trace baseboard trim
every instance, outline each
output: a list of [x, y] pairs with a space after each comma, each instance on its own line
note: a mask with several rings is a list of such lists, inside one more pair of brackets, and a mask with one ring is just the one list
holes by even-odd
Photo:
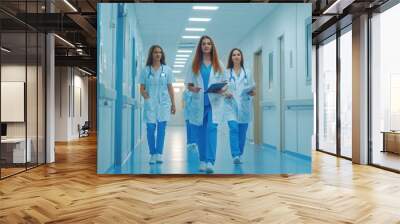
[[278, 150], [277, 149], [277, 147], [273, 145], [265, 143], [264, 143], [261, 145], [272, 149]]
[[303, 154], [296, 152], [287, 150], [283, 150], [283, 154], [284, 153], [300, 158], [304, 160], [309, 161], [311, 162], [312, 160], [311, 156], [307, 156]]

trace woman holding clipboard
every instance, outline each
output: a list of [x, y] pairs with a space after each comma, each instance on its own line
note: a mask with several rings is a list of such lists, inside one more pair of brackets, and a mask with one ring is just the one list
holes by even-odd
[[243, 65], [244, 63], [242, 51], [236, 47], [230, 51], [226, 73], [228, 77], [228, 90], [225, 94], [226, 98], [225, 103], [225, 117], [228, 121], [231, 152], [234, 164], [241, 164], [241, 157], [243, 153], [246, 139], [246, 135], [248, 124], [251, 120], [252, 96], [255, 96], [255, 84], [253, 78], [247, 69], [245, 69]]
[[210, 173], [214, 172], [214, 166], [216, 154], [217, 142], [217, 127], [218, 123], [222, 122], [222, 118], [224, 103], [224, 89], [219, 88], [209, 89], [212, 84], [225, 82], [226, 78], [223, 67], [218, 58], [217, 50], [213, 41], [209, 36], [202, 36], [199, 41], [194, 58], [191, 71], [187, 76], [185, 82], [188, 86], [188, 90], [192, 92], [192, 100], [189, 106], [189, 122], [192, 124], [196, 134], [196, 139], [199, 152], [200, 162], [199, 171]]

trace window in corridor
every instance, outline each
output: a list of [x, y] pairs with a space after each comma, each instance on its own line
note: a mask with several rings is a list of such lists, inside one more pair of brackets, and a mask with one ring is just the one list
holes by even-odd
[[370, 160], [373, 164], [397, 170], [400, 170], [400, 76], [400, 66], [399, 59], [400, 45], [399, 41], [400, 37], [400, 32], [398, 28], [398, 21], [400, 21], [400, 3], [380, 14], [374, 15], [371, 20], [372, 26], [372, 53], [371, 94], [371, 111], [370, 115], [372, 124], [370, 125], [371, 129], [372, 151]]
[[352, 158], [352, 38], [351, 25], [347, 29], [343, 30], [340, 39], [340, 123], [340, 154], [345, 157]]
[[332, 153], [336, 153], [336, 40], [334, 35], [325, 42], [319, 45], [318, 52], [318, 89], [318, 149]]

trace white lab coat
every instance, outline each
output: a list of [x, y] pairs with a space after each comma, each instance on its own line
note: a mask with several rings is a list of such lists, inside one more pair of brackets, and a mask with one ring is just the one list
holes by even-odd
[[[140, 84], [145, 84], [145, 89], [149, 95], [149, 98], [144, 100], [144, 121], [147, 123], [156, 123], [157, 121], [161, 122], [169, 120], [171, 111], [171, 101], [168, 90], [168, 84], [172, 84], [174, 80], [172, 69], [165, 65], [163, 65], [155, 72], [151, 66], [146, 66], [143, 70], [140, 77]], [[163, 72], [166, 75], [162, 75], [162, 70]]]
[[[249, 70], [250, 69], [245, 69], [241, 68], [239, 77], [238, 78], [233, 69], [232, 70], [232, 79], [231, 76], [231, 69], [226, 70], [226, 74], [228, 82], [228, 92], [234, 96], [231, 98], [225, 98], [224, 102], [224, 116], [226, 121], [236, 121], [239, 123], [249, 123], [252, 119], [252, 96], [248, 95], [245, 89], [255, 85], [254, 80]], [[246, 76], [247, 78], [247, 83], [246, 80]]]
[[[215, 73], [213, 67], [211, 69], [209, 81], [207, 88], [203, 86], [203, 82], [201, 74], [195, 74], [191, 71], [187, 74], [185, 82], [186, 84], [193, 83], [195, 87], [201, 87], [200, 91], [197, 93], [191, 92], [192, 94], [191, 98], [191, 102], [189, 106], [189, 123], [199, 126], [203, 124], [204, 108], [204, 92], [211, 84], [226, 81], [226, 76], [224, 71], [219, 73]], [[217, 124], [221, 123], [223, 118], [224, 96], [214, 93], [208, 93], [209, 98], [212, 110], [212, 121]], [[222, 62], [220, 64], [221, 68], [223, 68]]]
[[191, 103], [191, 98], [192, 92], [191, 92], [187, 89], [185, 89], [183, 93], [184, 109], [184, 118], [185, 120], [189, 120], [190, 111], [189, 110], [189, 106]]

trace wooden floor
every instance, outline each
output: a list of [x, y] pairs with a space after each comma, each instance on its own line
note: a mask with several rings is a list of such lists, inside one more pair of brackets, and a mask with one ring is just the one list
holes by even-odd
[[313, 153], [313, 175], [273, 176], [269, 175], [219, 176], [131, 176], [127, 175], [111, 176], [96, 174], [96, 140], [92, 137], [67, 144], [56, 144], [56, 163], [40, 167], [0, 181], [0, 223], [174, 223], [374, 223], [400, 223], [400, 175], [368, 166], [353, 165], [348, 161], [321, 153]]

